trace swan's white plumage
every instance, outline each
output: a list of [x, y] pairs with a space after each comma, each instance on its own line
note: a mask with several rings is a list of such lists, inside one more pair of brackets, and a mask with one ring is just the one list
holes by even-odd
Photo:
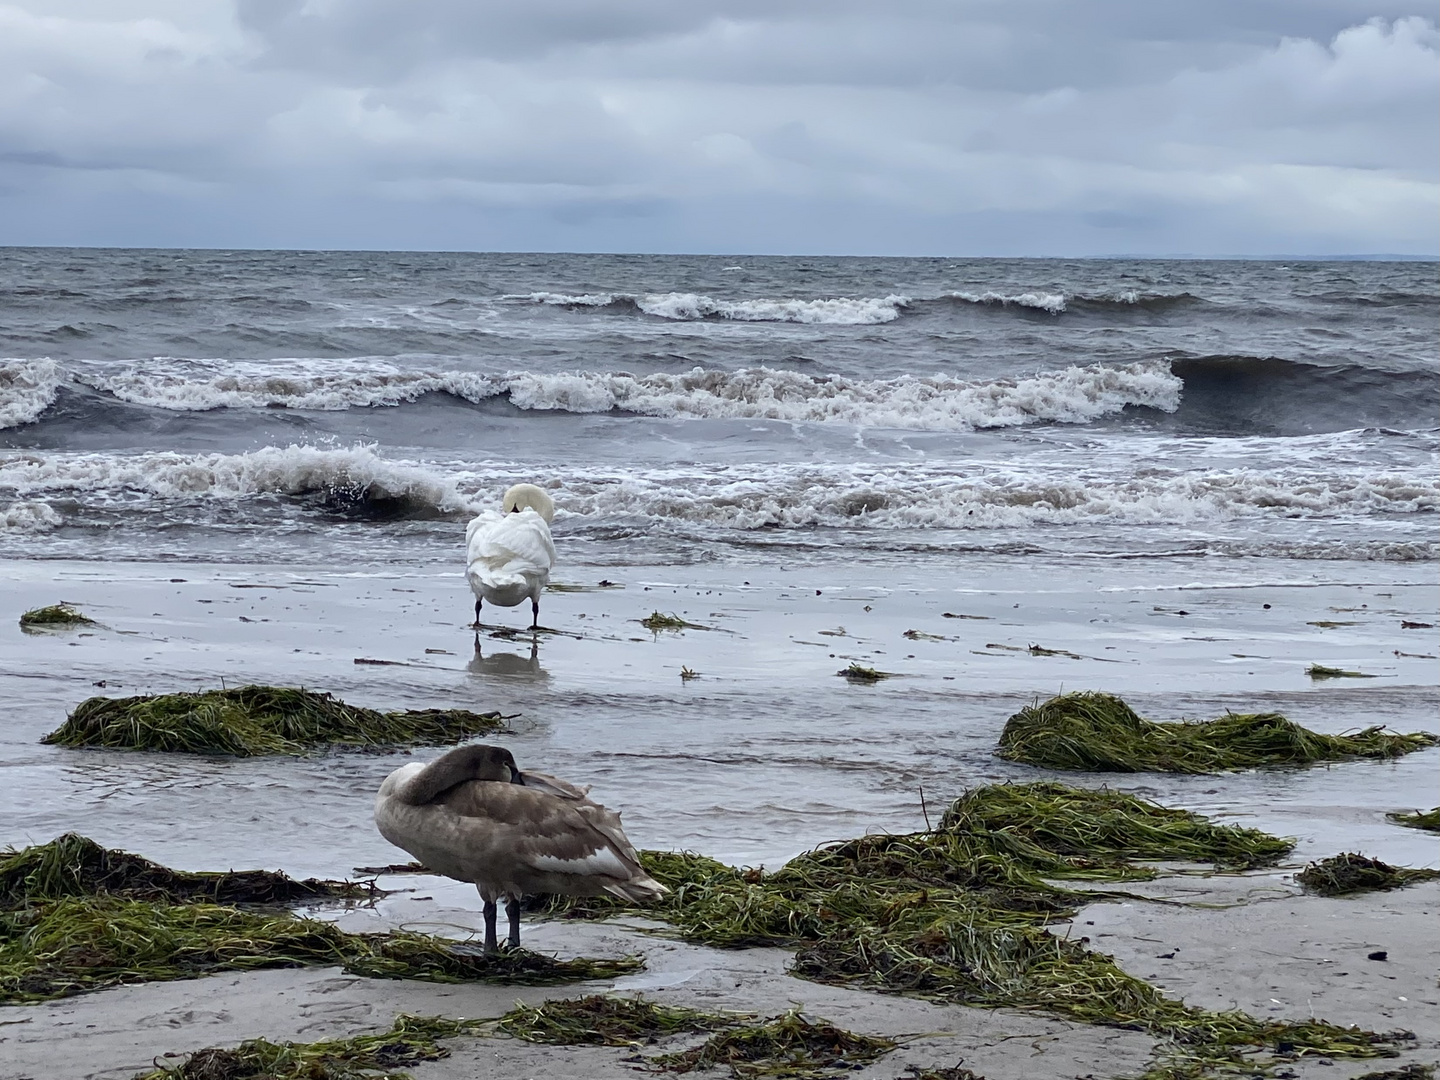
[[531, 599], [538, 620], [538, 599], [557, 557], [549, 526], [554, 517], [555, 505], [549, 494], [534, 484], [517, 484], [508, 489], [502, 497], [502, 513], [484, 511], [467, 525], [467, 579], [477, 599], [477, 625], [479, 621], [480, 602], [487, 601], [500, 606], [516, 606], [527, 597]]
[[526, 599], [537, 600], [549, 578], [550, 571], [556, 560], [556, 552], [548, 524], [541, 514], [529, 508], [512, 513], [500, 514], [490, 511], [477, 517], [467, 525], [467, 579], [477, 599], [500, 606], [513, 607]]

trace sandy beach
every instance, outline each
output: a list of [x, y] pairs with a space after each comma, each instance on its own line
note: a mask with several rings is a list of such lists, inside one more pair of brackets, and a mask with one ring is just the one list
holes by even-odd
[[[895, 1036], [902, 1048], [853, 1075], [871, 1080], [901, 1076], [909, 1064], [934, 1068], [963, 1063], [988, 1080], [1115, 1077], [1142, 1071], [1154, 1044], [1147, 1035], [1010, 1010], [970, 1009], [819, 985], [786, 975], [789, 953], [778, 949], [712, 950], [634, 931], [634, 920], [611, 924], [544, 922], [527, 928], [526, 946], [567, 955], [645, 954], [648, 969], [638, 976], [556, 990], [360, 979], [333, 969], [226, 974], [195, 981], [132, 986], [34, 1006], [0, 1008], [0, 1056], [5, 1080], [125, 1080], [160, 1055], [257, 1037], [304, 1042], [386, 1028], [398, 1012], [471, 1018], [499, 1016], [517, 1002], [606, 991], [637, 992], [666, 1003], [773, 1014], [797, 1006], [857, 1032]], [[1202, 907], [1102, 903], [1082, 909], [1074, 927], [1056, 926], [1055, 933], [1086, 931], [1096, 948], [1112, 953], [1125, 969], [1194, 1004], [1284, 1019], [1325, 1018], [1381, 1031], [1412, 1030], [1399, 1059], [1363, 1062], [1314, 1058], [1285, 1066], [1291, 1077], [1343, 1080], [1410, 1061], [1432, 1064], [1440, 1055], [1440, 1004], [1434, 980], [1440, 952], [1432, 927], [1440, 904], [1440, 883], [1349, 899], [1308, 898], [1279, 875], [1160, 878], [1143, 891]], [[450, 1058], [410, 1069], [416, 1080], [484, 1076], [616, 1080], [636, 1075], [630, 1050], [539, 1046], [503, 1037], [453, 1039]], [[386, 882], [414, 889], [340, 921], [354, 930], [399, 925], [451, 934], [480, 927], [469, 889], [429, 878]], [[1383, 963], [1365, 957], [1380, 948], [1390, 955]]]
[[[1, 842], [23, 847], [71, 830], [183, 869], [263, 867], [335, 877], [402, 857], [375, 833], [369, 814], [375, 786], [408, 752], [241, 759], [67, 750], [38, 743], [83, 698], [258, 682], [306, 686], [374, 707], [449, 706], [517, 713], [503, 741], [523, 763], [594, 785], [641, 847], [695, 850], [734, 864], [774, 866], [819, 842], [874, 831], [913, 831], [942, 809], [964, 787], [1050, 775], [993, 757], [1004, 718], [1037, 696], [1086, 687], [1118, 693], [1155, 720], [1274, 709], [1325, 733], [1382, 723], [1400, 730], [1436, 730], [1434, 662], [1431, 633], [1400, 628], [1402, 621], [1433, 621], [1439, 591], [1424, 567], [1387, 564], [1331, 579], [1303, 562], [1207, 585], [1207, 561], [1085, 566], [994, 562], [984, 582], [933, 582], [878, 560], [850, 568], [692, 566], [570, 571], [544, 599], [536, 652], [517, 612], [501, 611], [475, 652], [464, 585], [452, 570], [145, 564], [7, 563], [16, 610], [62, 600], [77, 602], [102, 625], [87, 631], [22, 635], [12, 620], [0, 630], [7, 781], [0, 799]], [[489, 1018], [520, 1001], [606, 990], [641, 991], [658, 1000], [776, 1014], [794, 1004], [855, 1030], [899, 1036], [904, 1047], [855, 1075], [892, 1078], [909, 1066], [965, 1065], [988, 1078], [1121, 1076], [1142, 1070], [1154, 1047], [1148, 1036], [1034, 1014], [961, 1008], [818, 985], [786, 975], [789, 954], [772, 948], [720, 952], [641, 932], [621, 923], [526, 922], [525, 945], [564, 956], [643, 953], [647, 970], [611, 983], [545, 990], [367, 980], [332, 970], [272, 971], [109, 990], [41, 1005], [0, 1008], [0, 1075], [9, 1080], [128, 1077], [160, 1055], [257, 1037], [308, 1040], [386, 1027], [398, 1012]], [[1067, 774], [1067, 782], [1110, 786], [1298, 839], [1295, 855], [1272, 873], [1174, 877], [1132, 887], [1167, 902], [1096, 903], [1053, 932], [1086, 937], [1130, 972], [1197, 1006], [1416, 1032], [1402, 1060], [1434, 1061], [1440, 1048], [1435, 989], [1437, 884], [1337, 900], [1301, 895], [1290, 876], [1308, 861], [1351, 849], [1401, 865], [1440, 866], [1440, 840], [1387, 822], [1384, 812], [1434, 804], [1434, 750], [1389, 762], [1216, 776]], [[626, 1051], [537, 1047], [505, 1038], [456, 1039], [451, 1058], [411, 1069], [417, 1079], [477, 1076], [621, 1077], [634, 1074]], [[324, 913], [353, 930], [399, 926], [462, 936], [481, 925], [473, 889], [433, 877], [384, 879], [396, 892], [372, 910]], [[1373, 1064], [1299, 1062], [1292, 1074], [1348, 1079]], [[637, 621], [657, 610], [708, 628], [651, 634]], [[852, 661], [894, 674], [875, 685], [855, 685], [835, 673]], [[1305, 672], [1312, 662], [1378, 676], [1316, 683]]]

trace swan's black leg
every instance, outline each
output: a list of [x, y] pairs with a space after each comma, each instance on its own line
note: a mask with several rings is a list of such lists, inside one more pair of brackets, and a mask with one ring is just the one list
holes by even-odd
[[498, 953], [498, 946], [496, 930], [497, 907], [494, 901], [485, 900], [482, 909], [485, 927], [485, 936], [484, 951], [488, 954]]
[[520, 919], [521, 909], [520, 900], [514, 896], [507, 899], [507, 911], [509, 922], [508, 948], [518, 949], [520, 945]]
[[532, 629], [538, 629], [539, 605], [538, 597], [532, 597], [532, 610], [533, 614]]
[[473, 628], [478, 630], [481, 625], [481, 618], [482, 602], [478, 597], [475, 603], [475, 620], [472, 627]]

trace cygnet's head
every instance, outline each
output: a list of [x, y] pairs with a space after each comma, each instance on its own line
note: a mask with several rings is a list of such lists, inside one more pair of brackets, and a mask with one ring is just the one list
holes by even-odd
[[511, 486], [505, 493], [502, 502], [502, 512], [507, 514], [533, 508], [548, 524], [553, 522], [555, 505], [548, 493], [538, 486], [526, 483]]
[[466, 779], [493, 781], [522, 784], [521, 773], [511, 752], [506, 748], [484, 744], [471, 744], [448, 752], [445, 756], [455, 758], [459, 769], [467, 774]]

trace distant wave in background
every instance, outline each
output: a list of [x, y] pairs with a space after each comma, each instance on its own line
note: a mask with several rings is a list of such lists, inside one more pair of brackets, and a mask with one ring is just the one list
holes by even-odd
[[291, 364], [163, 360], [102, 371], [63, 370], [50, 361], [9, 361], [0, 366], [0, 424], [12, 426], [37, 421], [67, 381], [89, 387], [127, 403], [174, 411], [277, 407], [319, 411], [398, 405], [438, 392], [476, 404], [501, 397], [520, 410], [587, 414], [619, 412], [666, 418], [748, 418], [954, 432], [1046, 422], [1085, 423], [1135, 404], [1171, 412], [1178, 407], [1181, 384], [1162, 362], [1076, 368], [1024, 378], [977, 382], [939, 376], [868, 380], [763, 369], [732, 371], [696, 369], [682, 374], [572, 373], [547, 374], [513, 372], [497, 375], [456, 371], [406, 370], [384, 360], [308, 360]]
[[1154, 311], [1204, 302], [1189, 293], [1152, 293], [1134, 289], [1092, 294], [1040, 290], [998, 291], [950, 291], [931, 298], [892, 294], [881, 297], [800, 299], [796, 298], [719, 299], [690, 291], [646, 294], [606, 293], [575, 294], [542, 292], [502, 297], [502, 300], [576, 309], [606, 310], [620, 314], [640, 314], [677, 321], [720, 320], [838, 325], [872, 325], [894, 321], [907, 311], [918, 312], [957, 303], [983, 307], [1024, 309], [1056, 315], [1072, 310], [1111, 310], [1138, 309]]
[[1205, 356], [1070, 368], [1010, 379], [969, 380], [938, 374], [869, 379], [759, 367], [734, 371], [697, 368], [681, 373], [569, 372], [480, 372], [404, 366], [383, 358], [319, 359], [260, 362], [172, 359], [104, 365], [61, 365], [46, 359], [0, 361], [0, 430], [41, 422], [66, 387], [86, 388], [99, 394], [66, 423], [100, 422], [107, 400], [164, 411], [197, 413], [233, 409], [285, 409], [322, 413], [364, 408], [404, 406], [436, 393], [473, 405], [501, 402], [519, 411], [588, 415], [614, 413], [669, 419], [749, 419], [936, 432], [961, 432], [1045, 424], [1089, 424], [1140, 407], [1153, 415], [1178, 414], [1177, 422], [1242, 434], [1249, 430], [1333, 430], [1361, 426], [1434, 427], [1440, 414], [1440, 382], [1429, 372], [1302, 364], [1268, 357]]

